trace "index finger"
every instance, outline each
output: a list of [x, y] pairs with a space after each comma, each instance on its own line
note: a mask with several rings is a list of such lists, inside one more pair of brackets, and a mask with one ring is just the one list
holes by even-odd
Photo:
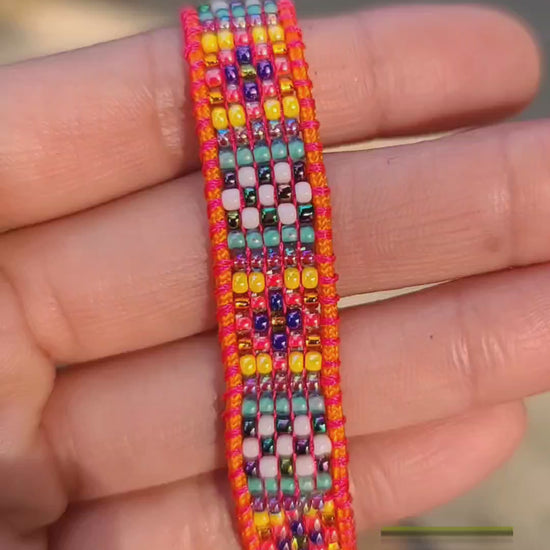
[[[65, 215], [177, 176], [198, 167], [197, 148], [178, 31], [165, 29], [81, 50], [0, 69], [0, 229], [7, 229]], [[528, 103], [538, 86], [539, 64], [537, 49], [528, 31], [513, 18], [487, 8], [459, 6], [449, 7], [419, 6], [379, 9], [323, 20], [305, 22], [304, 32], [325, 145], [331, 145], [378, 136], [443, 130], [484, 122], [513, 113]]]

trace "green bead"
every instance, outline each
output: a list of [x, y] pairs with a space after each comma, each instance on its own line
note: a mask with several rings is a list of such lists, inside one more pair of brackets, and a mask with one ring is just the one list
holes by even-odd
[[264, 145], [259, 145], [254, 148], [254, 158], [257, 163], [268, 163], [270, 160], [270, 152], [268, 147]]
[[282, 237], [282, 241], [286, 243], [291, 242], [297, 242], [298, 238], [297, 231], [296, 227], [292, 225], [287, 225], [282, 227], [281, 235]]
[[307, 403], [305, 397], [299, 395], [292, 398], [292, 408], [295, 415], [302, 415], [307, 414], [308, 410]]
[[293, 478], [292, 477], [288, 477], [282, 476], [280, 481], [282, 493], [286, 495], [294, 495], [295, 491], [295, 482]]
[[303, 476], [298, 478], [299, 488], [300, 488], [300, 492], [304, 494], [311, 493], [314, 489], [314, 481], [312, 476]]
[[240, 167], [253, 165], [254, 160], [252, 153], [250, 149], [246, 147], [242, 147], [237, 149], [237, 163]]
[[313, 227], [309, 226], [302, 226], [300, 229], [300, 241], [305, 244], [310, 244], [314, 242], [315, 240], [315, 233]]
[[265, 230], [263, 234], [265, 246], [270, 247], [274, 247], [279, 245], [280, 241], [280, 236], [278, 230], [274, 228], [270, 228]]
[[332, 479], [330, 473], [326, 473], [322, 472], [324, 473], [318, 473], [317, 476], [317, 489], [320, 491], [325, 492], [330, 490], [332, 486]]
[[294, 470], [293, 459], [291, 458], [280, 458], [279, 462], [280, 470], [282, 475], [285, 476], [293, 476], [294, 474]]
[[294, 160], [300, 160], [304, 158], [305, 154], [304, 144], [302, 140], [296, 139], [289, 143], [289, 151], [290, 157]]
[[219, 155], [219, 159], [220, 167], [222, 170], [235, 169], [235, 157], [232, 151], [223, 151]]
[[271, 207], [269, 208], [263, 208], [261, 212], [261, 221], [263, 226], [273, 226], [278, 224], [278, 215], [277, 208]]
[[323, 414], [325, 411], [325, 407], [324, 398], [319, 395], [313, 395], [309, 397], [309, 407], [311, 414]]
[[271, 153], [274, 160], [282, 160], [287, 158], [288, 154], [287, 148], [285, 144], [281, 141], [276, 141], [272, 143], [271, 149]]
[[261, 15], [261, 6], [257, 5], [251, 5], [247, 8], [249, 16], [250, 15]]
[[265, 396], [260, 398], [259, 407], [261, 415], [262, 414], [272, 414], [274, 411], [274, 406], [273, 399], [270, 395], [269, 397]]
[[242, 232], [230, 232], [228, 235], [228, 245], [229, 249], [237, 249], [245, 247], [245, 238]]
[[287, 397], [277, 397], [276, 402], [276, 411], [278, 415], [287, 416], [290, 414], [290, 405], [289, 401]]
[[248, 488], [251, 494], [254, 495], [261, 495], [263, 491], [263, 486], [262, 481], [260, 478], [254, 477], [249, 477], [248, 480]]
[[257, 404], [255, 399], [244, 399], [242, 405], [242, 413], [243, 417], [251, 418], [255, 418], [257, 414]]
[[201, 4], [200, 6], [199, 4], [198, 11], [200, 13], [209, 13], [210, 11], [210, 5], [208, 4]]
[[244, 202], [246, 207], [252, 207], [256, 206], [257, 202], [257, 193], [256, 188], [252, 187], [247, 187], [243, 189], [243, 196]]
[[277, 494], [278, 490], [277, 478], [268, 478], [264, 480], [266, 492], [269, 494], [274, 495], [272, 494]]
[[248, 231], [246, 235], [246, 243], [250, 249], [254, 249], [263, 248], [263, 241], [262, 237], [260, 233], [256, 231]]

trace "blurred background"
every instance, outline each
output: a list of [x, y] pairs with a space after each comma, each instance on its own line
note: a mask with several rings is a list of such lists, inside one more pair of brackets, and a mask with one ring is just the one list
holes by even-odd
[[[486, 540], [444, 539], [422, 540], [380, 540], [378, 533], [366, 534], [362, 537], [361, 550], [449, 550], [485, 548], [489, 550], [542, 550], [548, 548], [544, 527], [550, 524], [550, 395], [529, 399], [529, 427], [526, 439], [514, 459], [474, 491], [428, 514], [404, 523], [415, 525], [512, 525], [516, 529], [513, 540], [497, 539]], [[182, 2], [178, 0], [0, 0], [0, 63], [7, 63], [113, 39], [160, 26], [177, 24], [177, 10]], [[493, 0], [485, 3], [516, 12], [532, 26], [544, 51], [550, 51], [550, 0]], [[297, 0], [297, 7], [302, 16], [325, 15], [340, 11], [383, 5], [389, 2], [365, 0]], [[541, 92], [534, 103], [520, 118], [547, 117], [550, 113], [550, 85], [546, 77]], [[358, 148], [378, 145], [372, 144], [358, 144]], [[369, 296], [367, 300], [379, 299], [381, 296]], [[413, 3], [406, 0], [401, 4]]]

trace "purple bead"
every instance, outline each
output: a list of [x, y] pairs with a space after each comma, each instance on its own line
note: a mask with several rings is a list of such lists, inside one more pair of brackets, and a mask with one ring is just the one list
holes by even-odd
[[287, 539], [284, 539], [280, 541], [278, 545], [278, 550], [292, 550], [291, 545], [291, 541]]
[[256, 379], [254, 378], [249, 378], [245, 380], [244, 385], [244, 394], [249, 395], [255, 395], [257, 392]]
[[252, 59], [251, 49], [247, 46], [238, 46], [236, 49], [236, 58], [239, 64], [241, 65], [246, 64], [250, 64]]
[[312, 507], [317, 510], [321, 509], [324, 504], [324, 500], [322, 495], [321, 494], [317, 494], [312, 497]]
[[244, 470], [246, 475], [248, 476], [252, 476], [257, 477], [258, 475], [258, 465], [257, 461], [249, 461], [245, 462]]
[[314, 531], [310, 534], [310, 538], [314, 545], [321, 545], [323, 542], [323, 536], [321, 531]]
[[283, 300], [283, 296], [281, 293], [275, 292], [270, 295], [270, 309], [273, 311], [281, 311], [283, 308], [284, 301]]
[[265, 510], [265, 500], [264, 498], [260, 496], [255, 496], [257, 497], [253, 497], [253, 507], [254, 511], [260, 512]]
[[287, 338], [286, 334], [282, 333], [275, 333], [273, 334], [272, 335], [272, 346], [275, 351], [286, 351], [287, 349]]
[[288, 496], [283, 498], [283, 506], [284, 510], [288, 511], [295, 510], [296, 506], [296, 502], [294, 497], [290, 496]]
[[259, 92], [257, 84], [254, 82], [245, 82], [243, 88], [243, 92], [244, 96], [247, 101], [254, 102], [259, 100]]
[[281, 507], [279, 501], [277, 497], [270, 497], [268, 501], [268, 508], [270, 513], [275, 514], [280, 512], [281, 511]]
[[304, 523], [301, 521], [293, 521], [291, 525], [291, 529], [294, 535], [297, 536], [302, 536], [304, 535], [306, 531]]
[[232, 65], [229, 65], [225, 67], [225, 75], [227, 84], [236, 84], [238, 81], [238, 72], [236, 67]]
[[299, 132], [299, 126], [298, 122], [294, 119], [287, 119], [285, 125], [287, 134], [291, 136], [297, 136]]
[[317, 460], [317, 470], [320, 472], [328, 473], [330, 469], [330, 461], [329, 457], [325, 456], [326, 457], [322, 457]]
[[261, 332], [266, 332], [267, 330], [269, 321], [267, 315], [264, 314], [254, 315], [254, 327], [256, 331]]
[[296, 439], [295, 443], [295, 447], [296, 453], [300, 455], [304, 455], [309, 454], [309, 447], [310, 443], [309, 438], [305, 438], [303, 439]]
[[296, 330], [300, 329], [302, 325], [301, 312], [298, 310], [289, 310], [287, 313], [286, 319], [288, 327], [292, 330]]
[[273, 66], [269, 60], [260, 60], [257, 65], [257, 72], [259, 76], [262, 80], [270, 80], [273, 76]]

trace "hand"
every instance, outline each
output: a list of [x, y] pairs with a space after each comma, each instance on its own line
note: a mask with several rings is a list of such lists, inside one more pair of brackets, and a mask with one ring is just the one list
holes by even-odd
[[[5, 232], [0, 236], [0, 547], [5, 550], [120, 550], [237, 548], [225, 475], [220, 415], [223, 380], [214, 322], [205, 213], [194, 129], [178, 32], [174, 28], [0, 69], [0, 221]], [[549, 170], [550, 126], [540, 121], [466, 131], [439, 140], [367, 152], [328, 155], [327, 167], [333, 190], [336, 248], [342, 296], [449, 280], [447, 284], [404, 297], [342, 312], [342, 375], [351, 457], [351, 472], [358, 526], [363, 529], [418, 514], [471, 488], [511, 455], [523, 435], [525, 419], [522, 398], [549, 388], [550, 316], [550, 199]], [[400, 7], [305, 23], [305, 36], [326, 146], [369, 138], [443, 131], [495, 122], [517, 112], [532, 99], [539, 82], [538, 50], [522, 24], [498, 12], [476, 7]]]

